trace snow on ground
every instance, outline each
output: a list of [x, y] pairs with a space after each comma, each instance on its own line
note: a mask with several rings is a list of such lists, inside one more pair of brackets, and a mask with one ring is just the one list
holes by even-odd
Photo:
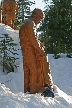
[[[43, 97], [39, 94], [42, 94], [40, 93], [33, 94], [23, 93], [23, 84], [24, 86], [23, 82], [24, 78], [23, 80], [23, 74], [22, 59], [22, 55], [21, 50], [18, 51], [19, 55], [19, 61], [18, 59], [17, 63], [19, 66], [19, 67], [14, 74], [13, 72], [12, 72], [7, 75], [2, 72], [2, 68], [0, 66], [0, 108], [50, 108], [48, 107], [53, 108], [72, 108], [72, 58], [68, 58], [63, 54], [61, 54], [61, 58], [57, 59], [54, 59], [52, 54], [49, 54], [48, 56], [50, 64], [51, 69], [51, 73], [54, 84], [58, 87], [57, 88], [54, 92], [55, 94], [55, 98], [47, 97]], [[12, 29], [8, 26], [3, 25], [5, 24], [0, 24], [0, 36], [2, 36], [2, 34], [7, 33], [5, 34], [10, 34], [10, 35], [18, 45], [17, 48], [22, 49], [20, 48], [19, 39], [19, 34], [18, 36], [19, 31], [16, 31]]]

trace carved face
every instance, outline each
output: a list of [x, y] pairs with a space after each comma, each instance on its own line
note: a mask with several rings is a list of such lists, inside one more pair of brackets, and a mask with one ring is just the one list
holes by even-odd
[[39, 22], [40, 24], [40, 21], [44, 18], [44, 14], [41, 9], [37, 9], [35, 8], [33, 12], [31, 17], [34, 19], [34, 23], [37, 25]]
[[34, 21], [36, 25], [39, 24], [42, 19], [42, 17], [38, 16], [36, 16]]

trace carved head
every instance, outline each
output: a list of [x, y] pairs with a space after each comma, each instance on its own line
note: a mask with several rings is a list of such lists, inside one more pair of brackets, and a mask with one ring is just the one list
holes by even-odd
[[32, 13], [31, 17], [32, 17], [36, 25], [43, 19], [45, 15], [44, 14], [42, 10], [37, 8], [35, 8]]

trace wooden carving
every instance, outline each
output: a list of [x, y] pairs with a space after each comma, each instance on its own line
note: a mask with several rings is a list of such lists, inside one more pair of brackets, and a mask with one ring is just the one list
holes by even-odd
[[16, 17], [16, 13], [18, 12], [18, 6], [15, 0], [3, 0], [2, 7], [4, 18], [4, 23], [15, 29], [16, 29], [15, 24], [14, 26], [14, 21]]
[[19, 31], [20, 43], [22, 51], [23, 59], [24, 76], [24, 92], [28, 92], [27, 91], [31, 93], [33, 93], [42, 92], [43, 90], [43, 86], [46, 82], [47, 83], [50, 85], [52, 84], [52, 81], [50, 75], [49, 62], [47, 62], [46, 53], [45, 53], [43, 44], [39, 41], [37, 37], [38, 37], [35, 29], [36, 25], [40, 22], [41, 19], [43, 19], [43, 15], [44, 17], [42, 10], [40, 9], [34, 9], [34, 10], [30, 18], [24, 22], [25, 23], [21, 26]]

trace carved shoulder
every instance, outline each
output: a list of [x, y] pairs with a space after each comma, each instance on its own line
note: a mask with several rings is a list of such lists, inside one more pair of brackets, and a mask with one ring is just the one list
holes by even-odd
[[25, 31], [23, 32], [28, 31], [32, 28], [33, 24], [32, 21], [28, 20], [27, 20], [21, 25], [20, 29], [20, 33], [21, 32]]

